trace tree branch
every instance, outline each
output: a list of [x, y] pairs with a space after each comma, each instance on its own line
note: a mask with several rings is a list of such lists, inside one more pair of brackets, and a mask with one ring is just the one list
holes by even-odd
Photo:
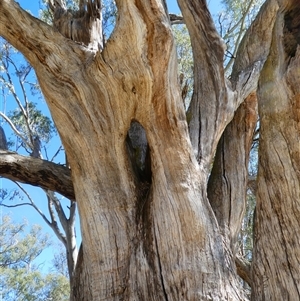
[[244, 27], [246, 18], [254, 1], [255, 0], [250, 0], [247, 7], [240, 20], [240, 28], [237, 34], [237, 37], [233, 52], [233, 56], [232, 57], [229, 61], [225, 68], [225, 72], [230, 69], [234, 61], [233, 61], [236, 55], [238, 49], [238, 45], [239, 45], [244, 33], [245, 29]]
[[18, 155], [17, 153], [0, 150], [0, 175], [8, 179], [40, 187], [44, 189], [55, 191], [72, 200], [75, 200], [74, 190], [71, 178], [71, 173], [69, 169], [60, 165], [40, 159]]
[[277, 1], [269, 0], [262, 6], [256, 18], [246, 32], [240, 44], [236, 54], [236, 58], [234, 63], [232, 72], [231, 76], [231, 80], [233, 88], [235, 89], [237, 84], [239, 75], [243, 72], [251, 67], [256, 62], [260, 61], [264, 63], [266, 59], [269, 52], [271, 41], [272, 34], [272, 30], [276, 17], [276, 13], [279, 7]]
[[224, 56], [225, 44], [217, 32], [212, 18], [207, 6], [206, 1], [192, 0], [179, 0], [178, 3], [180, 7], [190, 35], [193, 52], [194, 64], [194, 91], [188, 113], [190, 117], [189, 128], [192, 145], [197, 159], [201, 167], [208, 173], [210, 164], [217, 145], [216, 141], [218, 141], [227, 119], [228, 112], [234, 110], [233, 106], [227, 99], [227, 89], [224, 74], [223, 60]]
[[235, 258], [235, 262], [237, 270], [238, 275], [246, 282], [248, 283], [251, 288], [252, 282], [250, 268], [251, 270], [251, 264], [245, 260], [241, 258], [237, 257]]
[[170, 13], [169, 15], [170, 21], [172, 25], [179, 24], [185, 24], [183, 17], [179, 15], [173, 14]]

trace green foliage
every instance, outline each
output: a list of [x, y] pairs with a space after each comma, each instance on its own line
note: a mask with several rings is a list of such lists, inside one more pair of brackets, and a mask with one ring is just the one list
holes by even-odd
[[28, 267], [44, 249], [50, 245], [48, 236], [42, 234], [41, 227], [35, 224], [30, 230], [28, 234], [25, 234], [26, 223], [18, 224], [13, 224], [9, 216], [5, 215], [2, 219], [2, 222], [0, 226], [0, 244], [2, 247], [0, 254], [0, 263], [1, 267], [7, 267], [15, 269], [24, 268]]
[[10, 112], [8, 116], [20, 133], [25, 137], [31, 137], [37, 136], [47, 144], [56, 132], [56, 130], [51, 119], [43, 114], [41, 110], [37, 109], [37, 103], [29, 102], [25, 108], [26, 115], [24, 115], [24, 111], [18, 108]]
[[188, 31], [186, 25], [174, 25], [172, 27], [176, 45], [178, 61], [178, 66], [179, 80], [181, 88], [185, 108], [187, 108], [190, 102], [192, 96], [193, 82], [193, 57], [191, 43]]
[[47, 300], [56, 301], [65, 301], [69, 300], [69, 282], [67, 277], [57, 273], [50, 273], [45, 275], [40, 272], [34, 262], [44, 249], [50, 245], [49, 238], [41, 233], [41, 227], [37, 226], [33, 226], [27, 234], [25, 233], [26, 227], [26, 223], [16, 224], [12, 222], [9, 216], [3, 216], [0, 228], [0, 243], [1, 247], [0, 256], [0, 266], [1, 282], [0, 286], [2, 300], [9, 301], [43, 301]]
[[69, 300], [69, 286], [68, 279], [61, 275], [57, 274], [49, 274], [45, 276], [38, 271], [29, 271], [25, 268], [17, 269], [7, 269], [0, 267], [0, 272], [2, 276], [2, 296], [3, 300], [8, 301], [44, 301], [48, 300], [55, 301], [65, 301]]
[[227, 52], [225, 61], [226, 71], [230, 72], [236, 54], [237, 52], [238, 46], [241, 41], [244, 34], [256, 16], [264, 0], [241, 0], [222, 0], [224, 10], [220, 12], [216, 21], [217, 27], [221, 36], [225, 42], [227, 46]]

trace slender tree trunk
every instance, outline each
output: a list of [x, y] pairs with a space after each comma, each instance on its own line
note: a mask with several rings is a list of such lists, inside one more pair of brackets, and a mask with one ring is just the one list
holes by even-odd
[[258, 176], [257, 201], [255, 227], [255, 244], [252, 276], [253, 280], [252, 300], [300, 300], [300, 276], [299, 272], [300, 256], [300, 242], [299, 238], [300, 220], [300, 146], [299, 142], [300, 124], [300, 112], [299, 108], [300, 100], [300, 47], [299, 31], [300, 25], [300, 1], [286, 1], [284, 8], [278, 12], [277, 18], [273, 32], [273, 37], [270, 54], [261, 74], [258, 93], [259, 102], [260, 124], [259, 171]]

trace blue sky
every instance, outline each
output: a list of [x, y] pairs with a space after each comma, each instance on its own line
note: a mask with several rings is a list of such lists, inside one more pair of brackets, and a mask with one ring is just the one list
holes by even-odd
[[[19, 2], [20, 6], [25, 9], [30, 10], [32, 14], [36, 16], [38, 15], [38, 11], [42, 8], [42, 1], [40, 0], [19, 0], [15, 2]], [[216, 14], [221, 8], [221, 0], [208, 0], [207, 2], [210, 10], [212, 14]], [[168, 7], [170, 13], [179, 13], [179, 9], [176, 0], [167, 0]]]
[[[33, 208], [26, 206], [28, 207], [20, 207], [16, 209], [0, 209], [3, 213], [11, 212], [12, 216], [12, 219], [18, 222], [23, 220], [25, 217], [29, 222], [31, 224], [39, 224], [43, 226], [46, 232], [47, 232], [53, 237], [53, 241], [57, 240], [52, 232], [52, 231], [45, 223], [39, 215], [35, 212]], [[31, 196], [42, 209], [45, 212], [47, 212], [47, 204], [45, 197], [45, 193], [41, 189], [37, 188], [33, 188], [27, 184], [25, 188], [29, 191]], [[42, 7], [42, 0], [18, 0], [20, 6], [25, 9], [30, 11], [34, 16], [38, 16], [39, 11]], [[211, 12], [214, 16], [221, 9], [220, 0], [212, 0], [208, 1]], [[179, 9], [177, 5], [177, 1], [173, 0], [169, 0], [167, 1], [170, 13], [179, 13]], [[41, 261], [46, 260], [52, 257], [53, 250], [49, 249], [44, 252]], [[0, 186], [5, 188], [12, 187], [9, 181], [5, 180], [0, 180]], [[65, 205], [70, 205], [67, 201]], [[39, 99], [34, 101], [39, 102]], [[40, 104], [44, 106], [46, 104]], [[59, 146], [55, 146], [56, 149]], [[76, 232], [79, 233], [79, 231]]]

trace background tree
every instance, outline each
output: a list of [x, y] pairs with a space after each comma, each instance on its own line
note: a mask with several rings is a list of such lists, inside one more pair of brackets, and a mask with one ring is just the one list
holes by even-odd
[[[0, 113], [0, 116], [8, 126], [6, 132], [11, 133], [7, 147], [23, 154], [27, 154], [36, 158], [45, 158], [51, 162], [55, 161], [58, 155], [64, 160], [63, 149], [61, 145], [54, 151], [51, 158], [48, 149], [49, 143], [55, 134], [56, 136], [56, 130], [51, 119], [42, 112], [32, 100], [33, 97], [39, 97], [40, 101], [43, 101], [38, 84], [35, 77], [34, 71], [27, 61], [10, 45], [5, 41], [1, 41], [0, 67], [1, 71], [0, 75], [3, 109]], [[77, 258], [77, 250], [75, 229], [76, 207], [74, 200], [60, 200], [58, 196], [51, 190], [44, 190], [48, 204], [48, 212], [45, 214], [41, 209], [41, 205], [35, 201], [21, 184], [15, 182], [17, 191], [11, 192], [4, 188], [1, 188], [2, 194], [1, 206], [11, 208], [23, 206], [30, 206], [39, 214], [46, 223], [54, 232], [56, 236], [65, 247], [70, 278], [71, 280]], [[67, 202], [69, 203], [69, 208], [62, 204]], [[15, 108], [11, 110], [8, 108]]]
[[225, 61], [225, 70], [229, 75], [238, 50], [239, 45], [246, 31], [254, 20], [261, 6], [265, 2], [262, 0], [239, 1], [237, 0], [223, 0], [222, 3], [224, 8], [218, 15], [216, 24], [221, 37], [222, 37], [226, 44]]
[[[244, 298], [234, 266], [238, 235], [245, 207], [245, 198], [248, 181], [248, 160], [257, 120], [256, 100], [258, 95], [261, 126], [260, 169], [258, 180], [258, 201], [254, 243], [255, 247], [252, 281], [255, 285], [252, 299], [300, 299], [294, 269], [300, 260], [297, 252], [299, 241], [294, 229], [299, 219], [298, 203], [299, 175], [294, 172], [299, 166], [297, 147], [298, 123], [299, 54], [297, 50], [299, 26], [299, 2], [294, 0], [286, 1], [267, 0], [244, 36], [237, 51], [229, 82], [226, 77], [223, 64], [225, 45], [217, 33], [205, 1], [178, 0], [190, 36], [194, 65], [194, 87], [190, 105], [191, 117], [187, 126], [178, 80], [176, 54], [170, 20], [164, 1], [117, 1], [118, 15], [115, 28], [107, 43], [103, 41], [100, 1], [80, 1], [78, 12], [68, 11], [63, 0], [49, 4], [54, 16], [53, 28], [31, 17], [10, 0], [4, 0], [0, 3], [2, 28], [0, 34], [22, 51], [34, 68], [69, 158], [76, 197], [80, 215], [83, 244], [77, 264], [72, 295], [72, 300], [180, 300], [240, 300]], [[144, 164], [140, 164], [140, 156], [134, 156], [134, 142], [129, 130], [138, 124], [141, 130], [140, 138], [148, 143]], [[275, 238], [275, 248], [269, 252], [272, 227], [277, 227], [280, 235]], [[274, 136], [279, 133], [279, 148], [273, 144]], [[34, 158], [30, 158], [31, 166], [36, 167]], [[281, 168], [285, 175], [284, 180], [278, 172]], [[279, 85], [283, 93], [274, 92]], [[39, 180], [39, 185], [48, 186], [43, 181]], [[271, 169], [264, 161], [272, 163]], [[260, 73], [259, 90], [256, 94]], [[262, 201], [267, 194], [268, 202]]]
[[37, 268], [36, 260], [43, 251], [43, 250], [51, 245], [48, 236], [42, 235], [40, 226], [33, 226], [26, 235], [26, 223], [17, 224], [12, 222], [8, 215], [4, 215], [0, 227], [0, 242], [1, 246], [0, 257], [1, 287], [1, 299], [8, 301], [16, 301], [57, 300], [69, 300], [69, 284], [68, 278], [60, 274], [53, 272], [46, 274], [42, 274]]

